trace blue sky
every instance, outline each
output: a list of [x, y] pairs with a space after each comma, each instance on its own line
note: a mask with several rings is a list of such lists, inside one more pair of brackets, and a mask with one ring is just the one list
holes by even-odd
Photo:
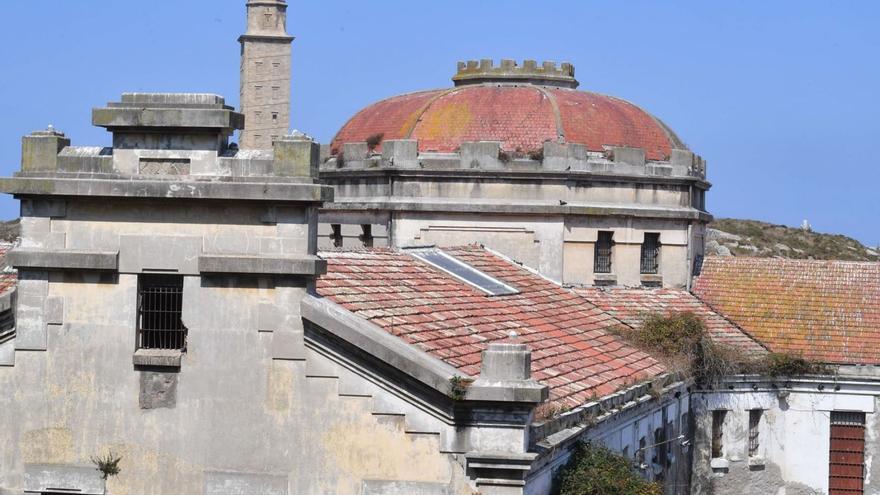
[[[880, 29], [880, 2], [760, 1], [713, 2], [629, 1], [320, 1], [290, 0], [289, 31], [294, 37], [292, 126], [326, 142], [356, 110], [378, 99], [407, 91], [448, 86], [457, 60], [487, 58], [537, 59], [573, 62], [582, 89], [620, 96], [639, 104], [667, 122], [691, 148], [708, 159], [712, 187], [707, 206], [716, 217], [752, 218], [795, 226], [807, 218], [817, 231], [847, 234], [873, 246], [880, 242], [880, 161], [876, 149], [880, 141]], [[220, 93], [237, 106], [239, 67], [238, 35], [244, 30], [244, 0], [47, 0], [39, 1], [4, 1], [3, 70], [0, 79], [0, 174], [9, 175], [19, 168], [20, 136], [51, 124], [71, 137], [75, 145], [109, 145], [109, 133], [90, 126], [90, 109], [118, 98], [123, 91], [191, 91]], [[17, 202], [5, 195], [0, 201], [0, 219], [18, 216]]]

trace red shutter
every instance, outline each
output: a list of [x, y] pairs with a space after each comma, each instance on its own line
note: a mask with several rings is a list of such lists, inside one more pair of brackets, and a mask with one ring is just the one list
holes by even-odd
[[864, 413], [842, 412], [832, 412], [831, 417], [830, 441], [829, 476], [829, 495], [862, 495], [864, 491]]

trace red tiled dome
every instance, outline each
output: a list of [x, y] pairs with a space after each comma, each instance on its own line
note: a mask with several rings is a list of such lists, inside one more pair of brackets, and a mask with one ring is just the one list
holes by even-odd
[[566, 88], [529, 84], [510, 84], [482, 83], [401, 95], [372, 104], [359, 112], [346, 123], [333, 139], [331, 147], [335, 154], [345, 142], [364, 142], [371, 136], [382, 134], [383, 139], [418, 139], [420, 152], [455, 152], [464, 141], [501, 141], [503, 150], [527, 152], [542, 149], [544, 141], [562, 139], [566, 142], [582, 144], [592, 151], [603, 151], [603, 145], [644, 148], [648, 160], [664, 160], [669, 158], [672, 149], [687, 149], [670, 129], [658, 119], [633, 104], [618, 98]]

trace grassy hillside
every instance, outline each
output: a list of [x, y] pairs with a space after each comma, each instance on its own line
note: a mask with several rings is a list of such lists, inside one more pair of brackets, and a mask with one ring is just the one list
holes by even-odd
[[859, 241], [843, 235], [824, 234], [802, 229], [751, 220], [727, 219], [717, 219], [709, 225], [710, 230], [707, 235], [707, 254], [766, 257], [778, 257], [800, 259], [818, 259], [862, 261], [879, 261], [880, 257], [876, 248], [863, 246]]

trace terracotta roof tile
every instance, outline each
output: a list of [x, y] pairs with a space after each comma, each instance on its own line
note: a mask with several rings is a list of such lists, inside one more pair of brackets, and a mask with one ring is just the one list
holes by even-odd
[[701, 275], [696, 279], [694, 293], [717, 311], [730, 319], [773, 351], [795, 353], [807, 358], [829, 363], [850, 364], [880, 364], [880, 263], [834, 261], [770, 259], [731, 257], [707, 257], [704, 262]]
[[[387, 249], [321, 254], [328, 261], [328, 272], [317, 281], [318, 292], [354, 313], [470, 375], [479, 375], [481, 352], [489, 343], [506, 339], [510, 330], [517, 331], [520, 340], [532, 349], [532, 369], [534, 378], [550, 386], [550, 399], [573, 407], [587, 402], [593, 394], [602, 395], [614, 392], [621, 385], [661, 374], [666, 371], [659, 362], [610, 333], [608, 329], [621, 323], [583, 298], [507, 260], [476, 246], [443, 249], [450, 255], [520, 290], [516, 295], [490, 296], [406, 253]], [[338, 291], [344, 287], [347, 295], [356, 295], [358, 302], [348, 300]]]
[[345, 142], [364, 142], [369, 136], [381, 133], [385, 139], [417, 139], [419, 151], [455, 152], [464, 141], [500, 141], [504, 150], [526, 152], [542, 149], [545, 141], [564, 138], [565, 142], [582, 144], [592, 151], [602, 152], [605, 145], [643, 147], [649, 160], [669, 160], [672, 148], [687, 149], [683, 142], [663, 123], [636, 105], [621, 99], [595, 93], [558, 88], [548, 88], [529, 85], [506, 85], [484, 84], [406, 94], [382, 100], [359, 111], [342, 127], [332, 141], [331, 148], [339, 151]]
[[741, 329], [684, 289], [620, 288], [580, 288], [575, 291], [603, 310], [630, 326], [635, 327], [641, 324], [646, 313], [668, 314], [674, 312], [690, 312], [701, 318], [705, 323], [709, 335], [714, 341], [734, 347], [746, 353], [757, 355], [767, 353], [766, 349]]

